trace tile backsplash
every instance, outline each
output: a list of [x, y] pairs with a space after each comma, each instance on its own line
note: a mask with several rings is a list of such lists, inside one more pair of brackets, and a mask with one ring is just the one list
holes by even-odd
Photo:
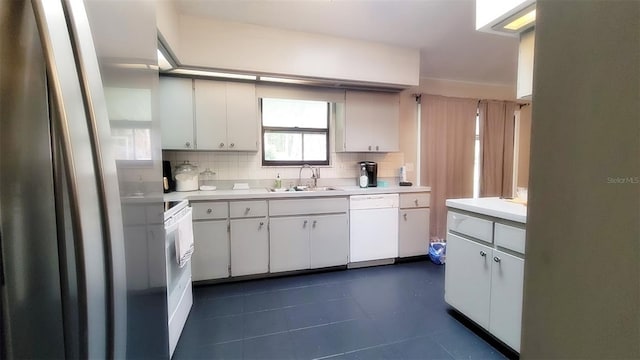
[[[174, 151], [164, 150], [163, 155], [163, 160], [169, 160], [173, 168], [186, 160], [198, 166], [200, 173], [209, 167], [216, 175], [215, 179], [220, 181], [253, 180], [275, 179], [278, 174], [283, 181], [289, 179], [298, 179], [300, 166], [274, 167], [262, 167], [260, 152], [225, 152], [203, 151]], [[399, 178], [399, 169], [404, 163], [404, 156], [403, 152], [389, 153], [342, 153], [330, 152], [330, 166], [320, 166], [321, 179], [355, 179], [359, 173], [358, 161], [374, 161], [378, 163], [378, 178]], [[308, 177], [309, 173], [305, 171], [303, 177]]]

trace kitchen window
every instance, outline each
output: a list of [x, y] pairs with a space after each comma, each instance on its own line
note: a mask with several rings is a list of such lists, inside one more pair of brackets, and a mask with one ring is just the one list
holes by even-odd
[[317, 165], [329, 165], [329, 115], [330, 103], [325, 101], [302, 100], [267, 98], [261, 98], [262, 120], [262, 166], [284, 166], [288, 165], [297, 166], [304, 164]]

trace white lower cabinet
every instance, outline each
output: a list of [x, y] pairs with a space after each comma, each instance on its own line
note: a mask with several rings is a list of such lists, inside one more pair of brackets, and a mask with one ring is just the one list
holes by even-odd
[[490, 310], [489, 331], [515, 350], [519, 351], [520, 347], [521, 321], [523, 294], [524, 259], [494, 249], [492, 261], [491, 294], [491, 303]]
[[346, 214], [334, 214], [330, 215], [320, 215], [296, 217], [270, 218], [270, 272], [278, 272], [343, 265], [348, 263], [348, 220]]
[[240, 276], [245, 275], [267, 273], [269, 269], [269, 238], [266, 218], [250, 218], [246, 219], [230, 219], [231, 266], [231, 276]]
[[308, 217], [284, 217], [282, 218], [272, 218], [270, 221], [270, 272], [277, 272], [306, 269], [310, 268], [309, 255], [309, 228], [310, 226]]
[[398, 257], [404, 257], [424, 255], [428, 254], [429, 238], [429, 224], [430, 210], [427, 208], [419, 209], [401, 209], [399, 223], [399, 242]]
[[336, 214], [334, 215], [326, 215], [316, 216], [311, 218], [310, 242], [310, 268], [316, 268], [344, 265], [348, 264], [349, 240], [349, 228], [348, 219], [346, 214]]
[[194, 253], [192, 259], [192, 276], [194, 281], [216, 279], [229, 277], [230, 253], [230, 249], [228, 229], [228, 220], [203, 221], [197, 221], [193, 222], [193, 227], [195, 246]]
[[475, 322], [487, 329], [489, 328], [490, 308], [491, 278], [492, 274], [491, 269], [492, 262], [491, 257], [492, 252], [491, 248], [463, 238], [448, 232], [447, 237], [447, 259], [445, 277], [445, 301], [454, 307]]
[[[485, 244], [448, 232], [447, 237], [447, 260], [445, 278], [445, 301], [516, 351], [520, 351], [521, 326], [524, 271], [524, 258], [500, 250], [489, 243]], [[502, 225], [495, 222], [495, 226]]]

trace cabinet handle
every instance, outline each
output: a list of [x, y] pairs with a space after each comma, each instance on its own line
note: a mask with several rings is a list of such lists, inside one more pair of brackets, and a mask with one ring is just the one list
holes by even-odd
[[219, 145], [220, 148], [223, 148], [224, 147], [224, 143], [222, 141]]
[[232, 148], [236, 145], [234, 143], [230, 143], [230, 147]]
[[259, 225], [259, 230], [262, 229], [263, 225], [264, 227], [264, 222], [260, 222]]
[[250, 207], [247, 207], [245, 210], [245, 215], [247, 215], [250, 211]]
[[407, 219], [407, 215], [405, 212], [403, 215], [404, 220], [406, 221]]
[[368, 146], [368, 150], [371, 151], [372, 150], [372, 146]]
[[303, 228], [306, 228], [308, 221], [309, 220], [304, 220], [303, 224]]
[[212, 213], [212, 209], [210, 208], [208, 208], [206, 212], [208, 213], [206, 214], [211, 214]]
[[315, 228], [317, 223], [317, 220], [314, 220], [312, 224], [312, 228]]
[[185, 144], [186, 149], [187, 148], [190, 148], [191, 147], [191, 143], [187, 141]]
[[487, 254], [485, 253], [487, 252], [481, 251], [480, 252], [480, 256], [485, 257], [486, 257]]
[[493, 258], [494, 262], [499, 263], [501, 262], [501, 259], [498, 257], [496, 256]]
[[376, 151], [379, 151], [379, 146], [376, 146]]
[[418, 199], [415, 199], [414, 201], [416, 207], [417, 205], [418, 207], [419, 203]]

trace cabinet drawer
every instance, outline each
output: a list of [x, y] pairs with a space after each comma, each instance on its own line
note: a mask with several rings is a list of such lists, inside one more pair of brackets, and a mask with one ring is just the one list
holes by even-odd
[[430, 207], [430, 193], [405, 193], [400, 195], [400, 208], [415, 208]]
[[525, 236], [526, 234], [525, 229], [515, 227], [498, 223], [495, 223], [495, 242], [497, 246], [501, 247], [518, 252], [524, 254], [525, 252]]
[[228, 216], [228, 202], [192, 202], [191, 204], [193, 212], [193, 220], [218, 219], [226, 219]]
[[472, 237], [476, 239], [490, 243], [493, 243], [493, 222], [491, 221], [459, 213], [449, 210], [447, 218], [447, 226], [448, 230]]
[[324, 213], [346, 213], [348, 209], [348, 201], [346, 197], [341, 197], [339, 198], [327, 198], [315, 199], [275, 200], [269, 201], [269, 215], [273, 216], [319, 214]]
[[239, 218], [260, 217], [267, 216], [268, 209], [267, 205], [267, 201], [263, 200], [264, 201], [239, 201], [230, 203], [230, 218]]

